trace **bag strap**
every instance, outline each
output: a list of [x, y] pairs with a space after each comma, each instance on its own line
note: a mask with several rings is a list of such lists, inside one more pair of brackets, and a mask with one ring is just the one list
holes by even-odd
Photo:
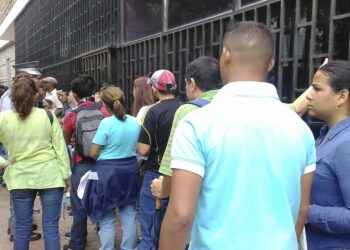
[[198, 99], [188, 102], [189, 103], [197, 106], [201, 108], [202, 107], [210, 103], [210, 101], [203, 99]]
[[45, 110], [48, 117], [52, 126], [53, 123], [53, 118], [54, 120], [52, 112]]

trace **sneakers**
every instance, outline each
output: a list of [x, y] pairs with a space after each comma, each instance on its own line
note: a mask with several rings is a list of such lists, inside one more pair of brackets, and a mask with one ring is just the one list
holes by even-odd
[[85, 248], [86, 247], [80, 248], [76, 248], [69, 245], [64, 245], [63, 248], [63, 250], [84, 250]]
[[[39, 233], [32, 233], [30, 239], [30, 241], [34, 241], [42, 239], [41, 238], [41, 234]], [[10, 235], [9, 241], [10, 240], [12, 243], [14, 240], [14, 235]]]

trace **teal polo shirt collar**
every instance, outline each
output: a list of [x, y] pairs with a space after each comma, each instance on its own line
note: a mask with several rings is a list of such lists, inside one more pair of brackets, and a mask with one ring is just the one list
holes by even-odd
[[273, 98], [279, 100], [279, 98], [275, 86], [269, 83], [263, 82], [238, 81], [236, 82], [231, 82], [225, 85], [224, 86], [218, 93], [214, 98], [213, 102], [224, 99], [224, 98], [233, 97], [245, 97], [268, 98]]

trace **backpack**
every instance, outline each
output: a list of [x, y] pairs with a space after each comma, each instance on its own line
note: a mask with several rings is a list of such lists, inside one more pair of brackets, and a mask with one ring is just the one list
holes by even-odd
[[89, 107], [78, 108], [71, 111], [72, 112], [77, 113], [76, 124], [76, 129], [75, 148], [74, 150], [79, 153], [82, 157], [88, 158], [93, 139], [100, 123], [104, 117], [104, 116], [101, 110], [102, 106], [102, 101]]
[[210, 103], [210, 101], [203, 99], [198, 99], [194, 100], [187, 103], [192, 104], [198, 106], [200, 108]]

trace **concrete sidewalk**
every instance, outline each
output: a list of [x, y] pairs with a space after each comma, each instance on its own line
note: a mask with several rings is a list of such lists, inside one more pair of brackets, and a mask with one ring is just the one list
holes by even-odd
[[[7, 234], [8, 222], [8, 218], [10, 213], [9, 208], [9, 194], [6, 188], [0, 186], [0, 250], [13, 250], [13, 243], [9, 241], [9, 235]], [[99, 239], [97, 233], [95, 229], [95, 225], [92, 225], [88, 220], [88, 244], [85, 250], [98, 250], [99, 246]], [[60, 222], [61, 246], [62, 248], [64, 244], [68, 244], [68, 240], [64, 236], [65, 231], [69, 233], [72, 222], [72, 216], [68, 216], [68, 211], [66, 211], [65, 216], [65, 220], [61, 219]], [[30, 244], [30, 250], [44, 250], [44, 242], [43, 238], [37, 241], [32, 241]], [[38, 230], [34, 232], [42, 233], [41, 217], [42, 213], [38, 213], [33, 215], [33, 223], [38, 224]], [[116, 244], [117, 249], [119, 249], [121, 237], [121, 229], [119, 220], [117, 220], [116, 227], [117, 225], [116, 235], [117, 239]], [[38, 196], [35, 202], [34, 209], [41, 209], [40, 200]]]

